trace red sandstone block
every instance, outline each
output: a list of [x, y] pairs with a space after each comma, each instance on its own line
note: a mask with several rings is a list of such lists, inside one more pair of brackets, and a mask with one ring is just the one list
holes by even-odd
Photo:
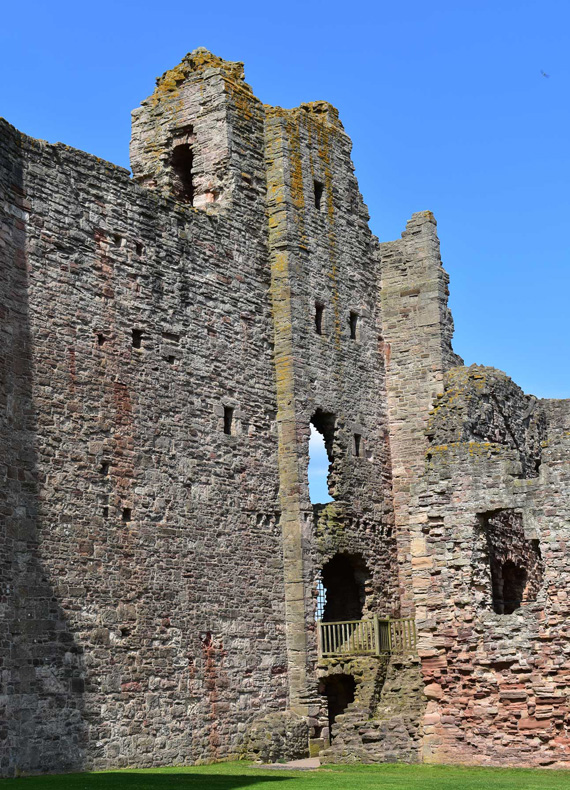
[[425, 695], [430, 699], [434, 699], [439, 700], [444, 696], [444, 692], [442, 688], [439, 684], [435, 683], [431, 683], [426, 686], [424, 690]]
[[538, 721], [534, 718], [520, 718], [518, 725], [519, 730], [526, 730], [543, 729], [549, 726], [551, 719]]

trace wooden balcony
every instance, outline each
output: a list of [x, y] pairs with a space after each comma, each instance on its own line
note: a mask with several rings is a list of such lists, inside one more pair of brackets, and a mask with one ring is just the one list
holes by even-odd
[[415, 622], [413, 618], [394, 619], [380, 619], [375, 614], [372, 618], [364, 620], [329, 622], [318, 621], [318, 649], [319, 657], [326, 658], [349, 656], [377, 656], [395, 654], [407, 654], [414, 653], [416, 649], [416, 635]]

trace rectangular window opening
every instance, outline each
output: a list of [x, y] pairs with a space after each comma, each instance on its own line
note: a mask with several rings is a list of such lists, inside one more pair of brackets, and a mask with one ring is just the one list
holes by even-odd
[[234, 407], [225, 406], [224, 409], [224, 433], [230, 436], [233, 432]]
[[323, 323], [324, 305], [319, 303], [315, 303], [315, 330], [318, 335], [323, 335]]
[[176, 199], [192, 206], [194, 201], [193, 164], [193, 150], [191, 145], [187, 143], [182, 143], [174, 147], [172, 154], [171, 161], [173, 188], [173, 192]]
[[361, 443], [362, 438], [360, 434], [356, 433], [354, 435], [354, 456], [357, 457], [361, 457], [361, 447], [362, 441]]
[[318, 211], [321, 209], [322, 198], [324, 187], [323, 183], [316, 180], [314, 180], [314, 191], [315, 207]]
[[350, 340], [358, 340], [358, 323], [359, 317], [356, 312], [351, 311], [349, 317]]
[[138, 349], [142, 348], [142, 342], [143, 334], [142, 330], [134, 329], [132, 331], [132, 347]]
[[130, 508], [123, 508], [122, 513], [122, 520], [123, 522], [127, 522], [131, 521], [132, 515], [132, 509]]

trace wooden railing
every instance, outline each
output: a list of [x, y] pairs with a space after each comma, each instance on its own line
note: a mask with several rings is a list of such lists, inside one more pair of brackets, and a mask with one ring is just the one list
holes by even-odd
[[415, 622], [413, 618], [393, 619], [381, 619], [374, 615], [371, 619], [362, 620], [327, 622], [318, 621], [318, 646], [319, 656], [326, 657], [356, 655], [368, 655], [403, 654], [415, 652], [416, 646], [416, 637]]

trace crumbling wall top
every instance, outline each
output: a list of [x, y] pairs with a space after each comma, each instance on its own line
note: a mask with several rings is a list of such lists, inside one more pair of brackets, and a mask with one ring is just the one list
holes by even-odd
[[221, 70], [225, 76], [235, 83], [241, 83], [242, 87], [252, 94], [252, 89], [244, 80], [244, 66], [243, 62], [226, 61], [210, 52], [204, 48], [200, 47], [187, 54], [179, 64], [156, 79], [156, 88], [155, 93], [164, 93], [174, 90], [188, 78], [192, 73], [199, 72], [203, 74], [208, 70], [212, 69]]
[[446, 372], [444, 380], [444, 392], [439, 396], [428, 425], [427, 434], [432, 444], [439, 446], [459, 442], [489, 442], [510, 447], [518, 452], [525, 478], [536, 476], [541, 461], [542, 443], [546, 440], [547, 428], [545, 413], [538, 400], [533, 395], [527, 395], [503, 372], [494, 368], [474, 365], [468, 367], [456, 367]]

